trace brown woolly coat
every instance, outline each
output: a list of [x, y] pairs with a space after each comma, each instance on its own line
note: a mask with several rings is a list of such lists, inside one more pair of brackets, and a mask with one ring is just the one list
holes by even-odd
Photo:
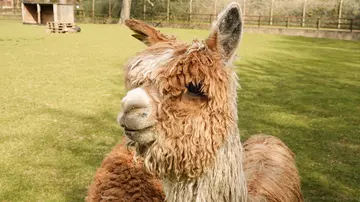
[[[295, 163], [294, 155], [291, 151], [282, 141], [275, 137], [264, 135], [254, 135], [247, 140], [244, 144], [244, 169], [246, 177], [248, 192], [248, 202], [290, 202], [303, 201], [300, 186], [300, 181]], [[134, 154], [119, 143], [107, 156], [103, 161], [101, 166], [97, 171], [93, 182], [88, 191], [87, 202], [99, 202], [103, 201], [130, 202], [138, 201], [157, 202], [164, 201], [165, 197], [159, 180], [151, 174], [145, 172], [142, 160], [134, 161]]]
[[257, 201], [272, 202], [297, 202], [303, 201], [303, 198], [300, 187], [300, 181], [297, 168], [296, 167], [295, 158], [293, 153], [281, 140], [273, 136], [265, 135], [254, 135], [247, 140], [243, 145], [244, 149], [244, 170], [247, 184], [249, 200], [251, 202]]
[[136, 162], [134, 160], [134, 154], [121, 144], [119, 144], [111, 151], [103, 161], [101, 167], [97, 169], [95, 178], [88, 191], [88, 195], [85, 200], [88, 202], [107, 202], [111, 201], [122, 202], [163, 202], [165, 197], [160, 182], [153, 175], [146, 173], [143, 167], [143, 162], [140, 160]]

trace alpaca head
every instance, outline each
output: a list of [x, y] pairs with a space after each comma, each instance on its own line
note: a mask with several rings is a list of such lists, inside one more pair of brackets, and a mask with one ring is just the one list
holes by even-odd
[[153, 28], [137, 20], [126, 20], [126, 25], [135, 32], [134, 37], [146, 44], [148, 48], [144, 51], [139, 53], [131, 59], [125, 67], [126, 85], [129, 91], [122, 101], [122, 110], [119, 114], [118, 119], [119, 124], [124, 128], [126, 136], [135, 144], [139, 153], [144, 157], [145, 167], [161, 176], [169, 176], [177, 178], [197, 178], [214, 162], [217, 150], [223, 145], [231, 127], [236, 127], [236, 113], [234, 107], [236, 101], [234, 93], [236, 78], [229, 67], [233, 56], [241, 38], [242, 30], [241, 12], [238, 4], [230, 4], [218, 17], [208, 38], [203, 41], [193, 41], [192, 45], [180, 42], [157, 31]]

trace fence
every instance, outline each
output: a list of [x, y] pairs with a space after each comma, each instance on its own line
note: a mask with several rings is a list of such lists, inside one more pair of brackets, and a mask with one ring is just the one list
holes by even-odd
[[[245, 26], [255, 26], [262, 27], [266, 26], [271, 27], [297, 28], [312, 29], [332, 29], [353, 31], [356, 30], [360, 30], [360, 19], [334, 18], [313, 18], [309, 17], [287, 16], [243, 16]], [[193, 27], [197, 25], [210, 25], [217, 15], [211, 14], [175, 14], [170, 13], [168, 17], [167, 13], [159, 13], [156, 15], [149, 15], [137, 16], [135, 17], [150, 23], [156, 24], [177, 25], [184, 27], [189, 26]]]
[[17, 20], [21, 19], [21, 9], [19, 8], [0, 8], [0, 19], [4, 19]]
[[[182, 13], [190, 14], [194, 16], [210, 14], [216, 15], [218, 13], [230, 2], [238, 2], [243, 10], [243, 14], [247, 16], [264, 16], [263, 18], [283, 16], [294, 16], [306, 18], [312, 18], [317, 19], [318, 17], [322, 18], [337, 18], [338, 22], [344, 19], [360, 19], [360, 7], [359, 0], [205, 0], [126, 0], [131, 2], [131, 14], [133, 17], [143, 19], [143, 15], [151, 16], [161, 14], [169, 20], [171, 13], [177, 16], [183, 15]], [[119, 19], [123, 0], [119, 1], [109, 0], [81, 0], [81, 6], [84, 10], [85, 15], [87, 19], [90, 17], [97, 21], [103, 21], [108, 15], [115, 19]], [[184, 16], [185, 20], [190, 17]]]

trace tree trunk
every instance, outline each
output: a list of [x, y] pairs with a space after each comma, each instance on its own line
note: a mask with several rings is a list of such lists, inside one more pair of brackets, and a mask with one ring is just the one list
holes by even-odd
[[122, 5], [121, 11], [120, 15], [119, 24], [124, 24], [126, 19], [129, 19], [130, 17], [131, 4], [131, 0], [123, 0]]

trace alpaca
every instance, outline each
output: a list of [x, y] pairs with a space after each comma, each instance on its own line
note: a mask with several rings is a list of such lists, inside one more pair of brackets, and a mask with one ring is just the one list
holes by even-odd
[[[126, 135], [130, 142], [136, 149], [136, 155], [142, 158], [141, 163], [145, 169], [141, 172], [153, 173], [160, 179], [165, 195], [166, 201], [177, 202], [194, 202], [285, 201], [294, 202], [303, 200], [300, 188], [300, 182], [293, 154], [289, 148], [277, 138], [271, 136], [259, 135], [251, 137], [242, 147], [239, 135], [237, 109], [237, 77], [230, 67], [234, 54], [242, 37], [242, 28], [241, 11], [238, 4], [232, 3], [219, 15], [208, 38], [203, 41], [194, 40], [190, 45], [178, 41], [173, 37], [169, 37], [157, 31], [153, 28], [137, 20], [127, 20], [126, 25], [135, 32], [134, 37], [149, 46], [145, 51], [139, 53], [129, 61], [125, 67], [126, 87], [130, 90], [122, 100], [122, 110], [118, 116], [118, 122], [124, 129]], [[123, 193], [127, 187], [121, 187], [117, 190]]]

